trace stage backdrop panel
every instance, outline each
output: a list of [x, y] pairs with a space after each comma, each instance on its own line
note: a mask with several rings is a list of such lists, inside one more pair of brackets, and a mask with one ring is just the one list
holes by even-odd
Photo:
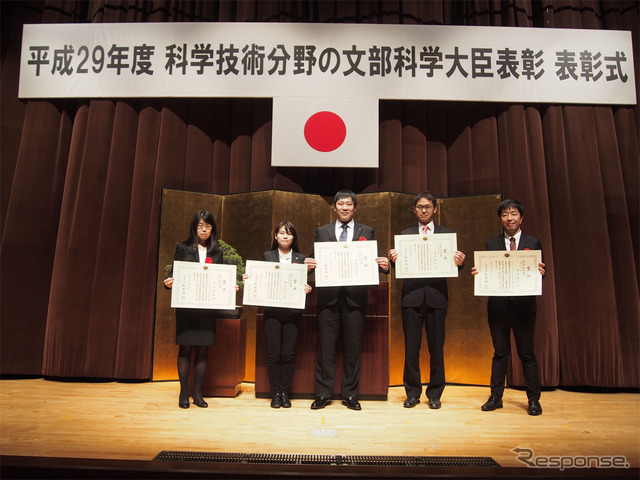
[[[502, 199], [501, 195], [445, 198], [439, 200], [438, 223], [454, 230], [457, 234], [458, 249], [466, 254], [465, 266], [459, 273], [459, 278], [448, 278], [449, 300], [445, 346], [445, 357], [446, 379], [448, 383], [488, 385], [490, 378], [490, 372], [493, 349], [487, 321], [486, 298], [473, 296], [474, 288], [471, 272], [473, 265], [473, 251], [484, 250], [486, 239], [501, 233], [501, 224], [497, 214], [497, 208]], [[428, 362], [421, 366], [422, 372], [428, 373]], [[421, 361], [428, 361], [428, 354], [426, 359], [421, 356]]]
[[[332, 207], [333, 198], [316, 195], [272, 190], [223, 196], [164, 189], [163, 194], [157, 291], [153, 380], [176, 380], [175, 314], [169, 305], [169, 295], [162, 283], [166, 275], [164, 267], [172, 262], [175, 244], [186, 237], [191, 216], [199, 209], [210, 209], [216, 217], [219, 238], [233, 246], [245, 260], [260, 260], [263, 252], [270, 249], [273, 229], [282, 220], [290, 220], [297, 230], [301, 254], [311, 254], [316, 228], [335, 219]], [[479, 196], [439, 199], [435, 222], [452, 228], [458, 234], [458, 248], [467, 255], [466, 265], [457, 278], [448, 279], [450, 303], [447, 320], [445, 356], [448, 383], [488, 384], [492, 350], [486, 318], [486, 299], [473, 296], [473, 280], [470, 274], [474, 250], [483, 250], [486, 239], [499, 233], [501, 225], [495, 211], [501, 199], [500, 195]], [[355, 219], [374, 228], [380, 255], [386, 256], [393, 243], [393, 236], [416, 222], [412, 209], [414, 195], [394, 192], [359, 194]], [[380, 282], [388, 282], [388, 383], [401, 386], [404, 360], [404, 342], [400, 307], [402, 280], [396, 279], [393, 271], [389, 276], [380, 274]], [[264, 344], [257, 347], [256, 322], [259, 307], [239, 307], [246, 329], [246, 346], [215, 345], [212, 349], [241, 348], [235, 355], [245, 355], [244, 381], [256, 381], [256, 351], [264, 351]], [[423, 382], [429, 382], [429, 356], [426, 341], [423, 337], [421, 364]], [[300, 349], [315, 348], [315, 341], [299, 344]], [[310, 311], [305, 317], [305, 323], [312, 320]], [[238, 306], [241, 300], [241, 291], [238, 297]], [[313, 273], [308, 279], [313, 282]]]
[[[288, 220], [293, 223], [297, 231], [302, 252], [307, 255], [311, 252], [316, 226], [330, 221], [332, 199], [319, 196], [271, 190], [222, 196], [218, 195], [167, 189], [163, 189], [159, 250], [156, 313], [156, 324], [154, 338], [153, 380], [177, 380], [176, 360], [177, 350], [175, 343], [175, 312], [170, 307], [170, 296], [162, 283], [166, 275], [165, 266], [172, 263], [176, 244], [187, 236], [189, 223], [194, 213], [201, 209], [209, 209], [215, 215], [219, 238], [235, 248], [243, 259], [261, 260], [263, 251], [270, 249], [273, 229], [281, 220]], [[245, 370], [244, 379], [254, 381], [256, 307], [242, 307], [238, 309], [246, 328]], [[241, 305], [242, 292], [238, 292], [237, 305]], [[211, 349], [219, 348], [218, 344]]]

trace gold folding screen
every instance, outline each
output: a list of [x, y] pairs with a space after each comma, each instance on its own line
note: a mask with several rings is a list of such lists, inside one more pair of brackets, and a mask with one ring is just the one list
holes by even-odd
[[[233, 246], [244, 259], [259, 260], [265, 250], [270, 249], [273, 229], [281, 220], [290, 220], [296, 228], [302, 253], [307, 255], [311, 252], [316, 228], [333, 220], [332, 198], [315, 195], [271, 190], [224, 196], [164, 189], [162, 203], [154, 344], [153, 380], [177, 380], [174, 313], [170, 306], [170, 295], [163, 285], [165, 266], [171, 264], [176, 243], [187, 237], [190, 219], [197, 210], [211, 210], [216, 218], [219, 238]], [[488, 384], [492, 347], [486, 320], [486, 299], [473, 296], [473, 279], [470, 274], [474, 250], [483, 250], [486, 239], [497, 234], [501, 228], [495, 211], [501, 199], [500, 195], [440, 199], [435, 222], [452, 228], [457, 234], [458, 246], [467, 256], [466, 264], [458, 278], [449, 279], [449, 306], [446, 331], [445, 355], [447, 383]], [[417, 222], [412, 210], [413, 195], [391, 192], [359, 194], [355, 220], [374, 227], [380, 255], [386, 255], [393, 242], [394, 235]], [[390, 290], [389, 377], [391, 385], [402, 385], [404, 349], [400, 303], [401, 280], [396, 280], [392, 272], [388, 277], [381, 274], [381, 281], [388, 281]], [[243, 307], [241, 316], [247, 320], [246, 360], [245, 381], [253, 381], [255, 373], [255, 307]], [[424, 382], [428, 381], [429, 357], [424, 338], [420, 364]], [[241, 305], [241, 291], [237, 303]]]

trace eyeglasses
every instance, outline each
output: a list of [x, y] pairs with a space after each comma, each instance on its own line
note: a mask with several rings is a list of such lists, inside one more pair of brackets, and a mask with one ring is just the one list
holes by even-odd
[[433, 209], [433, 206], [431, 205], [415, 205], [415, 209], [423, 211], [428, 211]]
[[198, 224], [196, 228], [199, 230], [211, 230], [213, 227], [211, 225], [205, 224]]

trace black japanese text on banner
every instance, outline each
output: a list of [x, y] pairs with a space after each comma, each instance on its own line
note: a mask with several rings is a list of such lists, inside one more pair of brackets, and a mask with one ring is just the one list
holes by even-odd
[[345, 24], [254, 23], [107, 23], [101, 24], [43, 24], [24, 25], [19, 90], [19, 98], [104, 97], [325, 97], [478, 101], [607, 104], [636, 104], [631, 31], [540, 28]]

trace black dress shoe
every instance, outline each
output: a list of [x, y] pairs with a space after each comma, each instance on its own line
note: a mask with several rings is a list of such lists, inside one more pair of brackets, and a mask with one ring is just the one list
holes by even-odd
[[277, 393], [273, 394], [272, 399], [270, 404], [271, 408], [280, 408], [282, 405], [282, 398], [280, 393]]
[[491, 411], [495, 410], [499, 408], [503, 408], [502, 398], [495, 396], [490, 396], [488, 400], [485, 404], [482, 405], [481, 410], [484, 411]]
[[327, 397], [320, 396], [315, 399], [310, 408], [315, 410], [318, 409], [322, 409], [326, 407], [327, 405], [331, 404], [331, 398]]
[[284, 408], [291, 408], [292, 405], [289, 399], [288, 394], [287, 392], [283, 392], [280, 394], [281, 402], [281, 406]]
[[197, 406], [201, 408], [208, 408], [208, 403], [201, 398], [196, 399], [195, 397], [193, 403]]
[[184, 409], [188, 409], [190, 407], [190, 403], [188, 399], [186, 401], [180, 400], [179, 401], [179, 407]]
[[404, 409], [405, 408], [412, 408], [416, 406], [420, 401], [418, 397], [407, 397], [403, 404]]
[[532, 399], [530, 399], [528, 403], [529, 403], [527, 413], [530, 415], [534, 416], [541, 415], [542, 413], [542, 409], [540, 404], [538, 400]]
[[348, 397], [348, 398], [342, 400], [342, 404], [353, 410], [361, 410], [361, 406], [357, 399], [356, 399], [352, 397]]
[[429, 399], [428, 404], [429, 408], [432, 409], [440, 409], [441, 407], [441, 403], [439, 399]]

